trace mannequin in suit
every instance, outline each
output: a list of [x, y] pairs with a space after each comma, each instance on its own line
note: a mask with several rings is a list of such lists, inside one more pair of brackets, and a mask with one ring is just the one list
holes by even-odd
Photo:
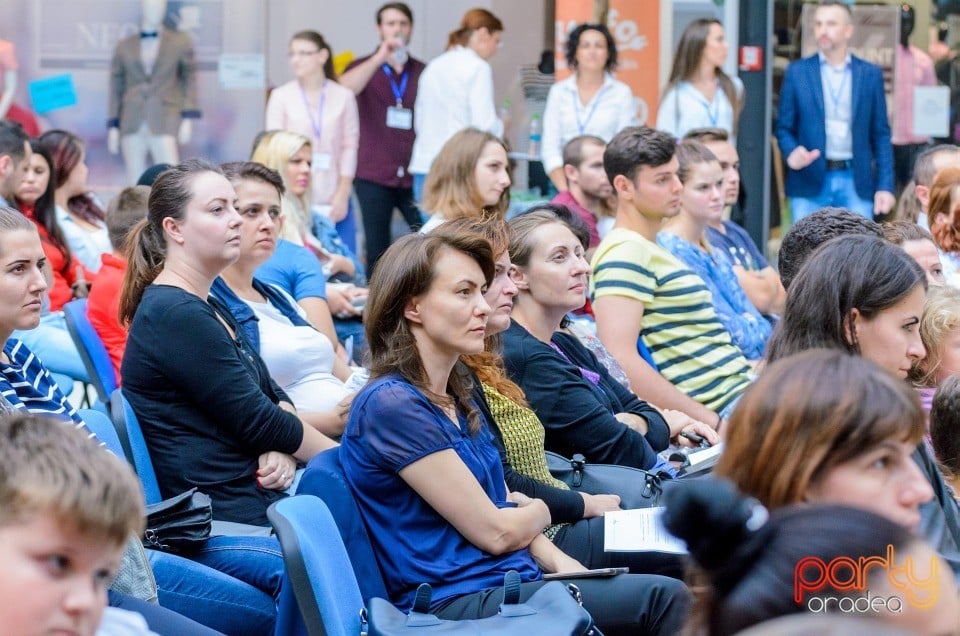
[[197, 105], [194, 52], [192, 42], [187, 34], [164, 29], [162, 25], [166, 10], [166, 0], [142, 0], [141, 32], [124, 39], [117, 44], [111, 65], [108, 130], [108, 149], [113, 155], [122, 150], [129, 183], [134, 183], [148, 166], [157, 163], [179, 163], [178, 144], [188, 144], [192, 135], [192, 120], [201, 117]]

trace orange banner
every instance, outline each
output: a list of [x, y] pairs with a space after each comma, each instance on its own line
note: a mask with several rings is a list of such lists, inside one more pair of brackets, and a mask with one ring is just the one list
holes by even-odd
[[[614, 37], [618, 52], [617, 78], [632, 88], [637, 105], [637, 120], [642, 123], [651, 123], [655, 120], [660, 91], [659, 70], [659, 54], [660, 2], [656, 0], [610, 0], [607, 25]], [[579, 24], [591, 20], [594, 0], [556, 0], [556, 77], [558, 81], [569, 76], [572, 72], [567, 67], [564, 54], [567, 34]]]

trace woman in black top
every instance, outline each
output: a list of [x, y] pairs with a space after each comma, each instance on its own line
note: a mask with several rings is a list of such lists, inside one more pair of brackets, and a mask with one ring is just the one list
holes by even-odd
[[611, 378], [605, 367], [572, 335], [560, 330], [566, 314], [584, 305], [589, 267], [584, 258], [584, 247], [568, 226], [551, 210], [537, 210], [517, 217], [510, 222], [511, 232], [510, 259], [517, 271], [517, 294], [510, 327], [503, 335], [503, 355], [508, 375], [523, 389], [529, 404], [545, 426], [547, 449], [568, 457], [581, 452], [589, 462], [619, 464], [645, 469], [669, 467], [655, 455], [667, 447], [670, 440], [686, 428], [714, 443], [720, 440], [709, 427], [682, 417], [671, 418], [670, 424], [658, 409], [642, 400]]
[[123, 389], [143, 429], [163, 497], [171, 497], [194, 486], [211, 496], [215, 519], [267, 526], [265, 511], [293, 482], [297, 459], [304, 461], [335, 443], [310, 426], [304, 426], [283, 391], [273, 382], [257, 352], [245, 342], [230, 314], [207, 296], [214, 278], [240, 255], [240, 216], [234, 208], [235, 192], [217, 166], [193, 159], [162, 173], [151, 190], [148, 218], [134, 229], [120, 305], [120, 321], [130, 324], [129, 337], [122, 365]]

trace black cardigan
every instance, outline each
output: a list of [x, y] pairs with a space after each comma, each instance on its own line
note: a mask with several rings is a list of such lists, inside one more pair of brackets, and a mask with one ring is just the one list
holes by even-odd
[[[651, 468], [657, 461], [656, 453], [669, 445], [669, 427], [658, 411], [614, 380], [597, 358], [572, 335], [556, 331], [551, 339], [564, 353], [569, 361], [547, 344], [540, 341], [514, 320], [503, 336], [503, 356], [508, 376], [523, 389], [530, 407], [535, 411], [546, 429], [546, 448], [567, 457], [580, 452], [591, 462], [623, 465], [646, 469]], [[642, 417], [648, 422], [648, 433], [644, 436], [617, 420], [614, 414], [619, 412], [628, 412]], [[580, 367], [593, 371], [599, 375], [599, 384], [595, 385], [581, 374]]]

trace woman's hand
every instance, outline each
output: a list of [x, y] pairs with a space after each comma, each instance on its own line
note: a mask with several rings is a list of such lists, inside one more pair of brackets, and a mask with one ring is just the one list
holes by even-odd
[[339, 189], [333, 196], [330, 204], [331, 206], [328, 217], [332, 222], [337, 223], [345, 219], [348, 213], [349, 195], [349, 191], [344, 196]]
[[296, 469], [296, 461], [292, 456], [275, 451], [269, 451], [260, 455], [258, 459], [259, 467], [257, 474], [257, 482], [260, 487], [269, 490], [286, 490], [293, 482]]
[[531, 542], [528, 548], [531, 555], [545, 573], [567, 573], [578, 572], [588, 570], [585, 566], [562, 551], [549, 540], [546, 536], [541, 533]]
[[646, 435], [648, 431], [648, 424], [645, 418], [632, 413], [622, 412], [615, 414], [616, 419], [628, 427], [642, 435]]
[[684, 428], [696, 423], [702, 423], [681, 411], [669, 409], [659, 409], [665, 420], [669, 428], [671, 439], [676, 437]]
[[343, 273], [349, 276], [354, 276], [355, 272], [355, 267], [353, 262], [348, 257], [337, 254], [329, 254], [330, 271], [329, 276], [332, 276], [338, 273]]
[[584, 509], [583, 518], [585, 519], [602, 516], [604, 512], [620, 510], [620, 503], [621, 499], [618, 495], [608, 494], [592, 495], [587, 493], [579, 492], [584, 501]]
[[341, 320], [362, 315], [361, 311], [351, 303], [350, 288], [346, 288], [341, 286], [327, 285], [327, 302], [332, 316]]
[[[681, 432], [685, 433], [689, 433], [700, 436], [712, 446], [721, 442], [721, 437], [713, 428], [701, 422], [694, 421], [694, 422], [684, 427]], [[692, 447], [697, 446], [694, 442], [681, 435], [677, 434], [677, 443], [682, 446]]]

